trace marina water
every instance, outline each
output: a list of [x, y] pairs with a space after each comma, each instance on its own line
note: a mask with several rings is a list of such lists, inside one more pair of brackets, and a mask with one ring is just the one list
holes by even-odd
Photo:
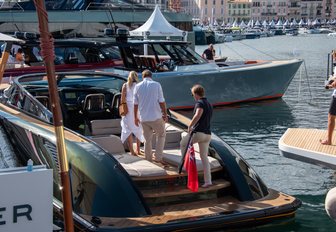
[[[279, 36], [250, 40], [237, 41], [215, 45], [216, 53], [227, 57], [231, 60], [252, 59], [277, 59], [300, 58], [305, 60], [307, 75], [303, 64], [293, 80], [283, 98], [278, 100], [265, 101], [224, 107], [215, 110], [212, 125], [213, 131], [226, 141], [246, 159], [269, 187], [297, 197], [302, 200], [302, 206], [298, 211], [294, 219], [260, 227], [248, 229], [242, 231], [255, 231], [266, 232], [289, 231], [305, 232], [312, 231], [327, 232], [336, 230], [336, 223], [331, 220], [326, 213], [324, 207], [325, 196], [329, 189], [336, 187], [336, 179], [335, 170], [328, 169], [285, 158], [279, 154], [278, 141], [288, 127], [327, 129], [327, 117], [332, 91], [323, 89], [327, 74], [327, 55], [332, 49], [336, 49], [336, 38], [325, 35], [311, 35], [305, 34], [297, 36]], [[200, 55], [207, 46], [196, 46], [196, 50]], [[190, 115], [190, 111], [183, 113]]]

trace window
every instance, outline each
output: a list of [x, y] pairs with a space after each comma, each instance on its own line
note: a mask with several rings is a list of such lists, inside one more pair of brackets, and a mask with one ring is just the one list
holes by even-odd
[[213, 0], [213, 5], [217, 5], [216, 4], [215, 0]]
[[205, 5], [207, 5], [207, 0], [205, 0]]

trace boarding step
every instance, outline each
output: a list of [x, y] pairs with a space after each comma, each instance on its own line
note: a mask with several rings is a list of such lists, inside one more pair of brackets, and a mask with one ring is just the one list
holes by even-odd
[[[181, 195], [192, 194], [193, 192], [189, 190], [186, 186], [177, 186], [171, 185], [173, 186], [168, 186], [164, 188], [160, 188], [144, 190], [142, 192], [144, 197], [147, 198], [152, 198], [165, 197]], [[203, 188], [201, 187], [199, 188], [197, 193], [202, 193], [211, 191], [215, 191], [217, 190], [226, 188], [230, 186], [232, 184], [228, 181], [224, 180], [216, 180], [213, 184], [207, 188]]]
[[159, 206], [173, 204], [178, 204], [182, 202], [186, 203], [187, 202], [195, 202], [200, 200], [204, 200], [215, 199], [225, 194], [225, 192], [230, 193], [229, 187], [231, 186], [231, 183], [225, 180], [221, 179], [217, 179], [216, 181], [213, 181], [213, 185], [207, 188], [202, 188], [200, 185], [197, 192], [193, 192], [187, 188], [187, 184], [181, 185], [168, 185], [164, 187], [148, 189], [144, 189], [140, 190], [145, 198], [147, 204], [151, 207], [155, 206]]
[[[151, 188], [149, 189], [155, 188], [159, 188], [167, 186], [178, 185], [186, 185], [188, 177], [188, 175], [185, 171], [180, 174], [178, 173], [176, 167], [173, 167], [174, 170], [168, 170], [172, 167], [164, 167], [168, 174], [159, 176], [135, 177], [132, 177], [133, 180], [139, 188], [144, 189]], [[222, 167], [211, 170], [212, 179], [214, 180], [219, 179], [224, 179], [228, 178], [226, 177]], [[203, 175], [204, 177], [203, 171], [199, 171], [198, 173], [199, 183], [203, 182]]]

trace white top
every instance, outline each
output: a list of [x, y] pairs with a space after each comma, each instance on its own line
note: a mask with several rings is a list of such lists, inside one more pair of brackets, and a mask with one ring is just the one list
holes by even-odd
[[128, 83], [126, 83], [126, 102], [132, 102], [133, 104], [134, 93], [134, 89], [137, 83], [135, 82], [131, 84], [131, 86], [128, 85]]
[[335, 97], [336, 97], [336, 89], [334, 89], [332, 96]]
[[165, 101], [161, 85], [157, 82], [146, 76], [143, 81], [139, 83], [135, 86], [134, 93], [134, 105], [138, 105], [139, 114], [139, 118], [141, 122], [150, 121], [154, 121], [158, 119], [162, 118], [162, 112], [159, 103], [164, 103]]

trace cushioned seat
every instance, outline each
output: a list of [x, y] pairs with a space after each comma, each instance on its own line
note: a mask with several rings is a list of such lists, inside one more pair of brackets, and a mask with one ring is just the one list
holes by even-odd
[[167, 174], [166, 170], [142, 158], [126, 153], [123, 145], [119, 137], [114, 135], [107, 136], [97, 136], [91, 137], [91, 139], [112, 155], [113, 155], [127, 172], [131, 176], [161, 176]]
[[121, 132], [121, 127], [120, 123], [121, 119], [120, 118], [118, 119], [111, 119], [93, 120], [91, 121], [92, 133], [92, 135], [101, 135], [120, 134]]
[[166, 170], [146, 160], [139, 157], [128, 154], [121, 154], [117, 155], [113, 155], [128, 173], [131, 176], [139, 176], [137, 177], [144, 176], [158, 176], [167, 175], [167, 174]]
[[[165, 151], [164, 149], [163, 160], [166, 162], [172, 165], [177, 167], [179, 164], [181, 160], [181, 154], [180, 149], [166, 149]], [[195, 153], [197, 169], [198, 171], [202, 171], [203, 169], [203, 167], [201, 159], [198, 151], [199, 151], [198, 145], [196, 144], [194, 144]], [[212, 157], [208, 156], [209, 162], [210, 164], [210, 168], [213, 169], [221, 167], [221, 166], [218, 160]], [[184, 167], [183, 170], [185, 170]]]

